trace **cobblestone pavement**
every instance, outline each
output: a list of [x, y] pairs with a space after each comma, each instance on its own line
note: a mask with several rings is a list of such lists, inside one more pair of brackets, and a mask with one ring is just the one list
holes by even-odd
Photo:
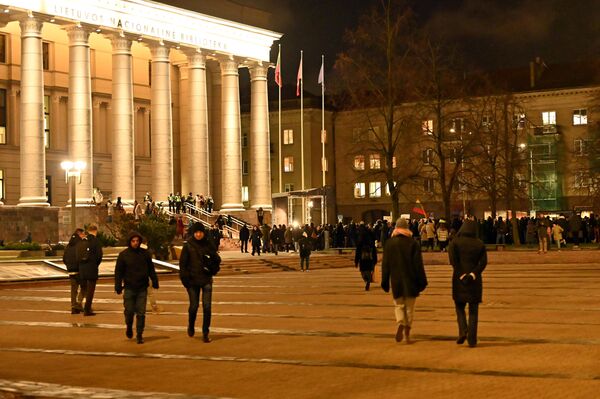
[[275, 398], [416, 398], [477, 397], [500, 398], [597, 398], [600, 387], [600, 263], [598, 251], [567, 251], [539, 255], [535, 253], [490, 253], [490, 264], [484, 275], [484, 302], [480, 308], [479, 347], [456, 346], [456, 324], [450, 286], [451, 271], [445, 254], [425, 254], [429, 287], [417, 301], [412, 344], [396, 344], [394, 314], [390, 296], [379, 289], [377, 283], [367, 293], [357, 270], [352, 267], [309, 271], [217, 276], [213, 294], [212, 344], [205, 344], [197, 337], [186, 336], [187, 297], [176, 276], [161, 276], [161, 287], [156, 294], [162, 312], [147, 314], [146, 344], [138, 345], [125, 337], [122, 312], [122, 298], [113, 293], [110, 279], [99, 280], [95, 303], [96, 317], [69, 314], [68, 281], [5, 284], [0, 286], [0, 397], [121, 398], [125, 397], [182, 398], [196, 397]]

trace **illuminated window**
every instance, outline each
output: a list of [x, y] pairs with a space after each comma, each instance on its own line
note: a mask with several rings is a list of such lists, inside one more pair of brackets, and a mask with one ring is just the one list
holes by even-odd
[[366, 194], [366, 187], [365, 183], [357, 182], [359, 183], [355, 183], [354, 188], [354, 197], [357, 198], [365, 198]]
[[380, 154], [370, 154], [369, 161], [370, 165], [370, 169], [381, 169], [381, 159]]
[[433, 120], [429, 119], [430, 120], [426, 120], [422, 121], [422, 131], [423, 135], [433, 135]]
[[526, 116], [524, 113], [520, 113], [518, 114], [514, 114], [513, 117], [513, 126], [517, 128], [518, 129], [523, 129], [525, 126]]
[[293, 144], [294, 142], [294, 138], [293, 129], [285, 129], [283, 132], [283, 144], [286, 145]]
[[293, 172], [294, 170], [294, 157], [292, 156], [287, 156], [289, 157], [284, 157], [284, 172]]
[[464, 130], [464, 119], [462, 118], [453, 118], [451, 124], [450, 133], [456, 133], [461, 134]]
[[[386, 181], [385, 185], [384, 183], [385, 189], [385, 195], [387, 196], [391, 196], [391, 192], [390, 191], [389, 186]], [[397, 182], [393, 182], [394, 186], [395, 188], [396, 186]]]
[[248, 186], [242, 186], [242, 202], [248, 202], [249, 200], [249, 190]]
[[381, 183], [379, 182], [370, 182], [369, 185], [369, 197], [373, 198], [377, 198], [381, 197]]
[[364, 170], [365, 168], [365, 156], [363, 155], [358, 155], [354, 157], [354, 169], [357, 170]]
[[555, 125], [556, 123], [556, 112], [554, 111], [549, 111], [545, 112], [542, 112], [542, 119], [543, 125]]
[[44, 140], [45, 148], [49, 148], [50, 146], [50, 96], [44, 96]]
[[587, 125], [587, 110], [585, 109], [578, 109], [573, 111], [573, 125]]
[[294, 190], [294, 185], [289, 183], [286, 183], [284, 187], [284, 191], [286, 192], [290, 192]]

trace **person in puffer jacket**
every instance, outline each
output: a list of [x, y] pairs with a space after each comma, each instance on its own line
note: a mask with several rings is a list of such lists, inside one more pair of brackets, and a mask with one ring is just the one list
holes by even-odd
[[191, 228], [190, 237], [183, 246], [179, 264], [180, 270], [180, 279], [188, 294], [189, 299], [188, 318], [188, 327], [187, 332], [189, 337], [193, 337], [195, 333], [195, 322], [199, 305], [200, 293], [202, 293], [203, 322], [202, 326], [203, 340], [206, 343], [211, 342], [209, 335], [209, 329], [211, 321], [211, 313], [212, 291], [213, 276], [219, 272], [220, 268], [221, 259], [217, 253], [215, 246], [208, 240], [204, 226], [200, 223], [194, 223]]
[[154, 289], [159, 289], [159, 283], [150, 253], [145, 249], [140, 246], [143, 242], [143, 238], [138, 232], [133, 232], [129, 234], [128, 243], [128, 247], [119, 254], [116, 264], [115, 271], [115, 292], [120, 295], [124, 291], [124, 310], [126, 326], [126, 335], [129, 339], [133, 337], [133, 324], [134, 314], [136, 317], [136, 334], [138, 344], [143, 344], [143, 333], [145, 325], [145, 316], [147, 300], [147, 292], [150, 279]]

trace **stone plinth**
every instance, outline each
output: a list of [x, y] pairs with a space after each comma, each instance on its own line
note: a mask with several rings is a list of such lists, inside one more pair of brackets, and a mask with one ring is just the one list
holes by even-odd
[[0, 240], [4, 240], [4, 242], [17, 242], [26, 238], [28, 233], [31, 232], [33, 241], [41, 243], [52, 242], [57, 242], [59, 237], [58, 232], [59, 207], [34, 207], [0, 206]]

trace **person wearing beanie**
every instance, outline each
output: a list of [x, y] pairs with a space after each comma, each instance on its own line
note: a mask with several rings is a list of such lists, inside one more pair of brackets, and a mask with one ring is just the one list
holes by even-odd
[[[457, 344], [463, 344], [467, 339], [469, 347], [475, 347], [477, 343], [478, 305], [482, 300], [482, 274], [487, 264], [487, 255], [485, 245], [477, 236], [477, 222], [470, 220], [465, 220], [456, 237], [452, 240], [448, 248], [449, 259], [453, 268], [452, 285], [452, 290], [458, 325], [458, 335]], [[465, 310], [467, 302], [469, 306], [469, 317], [467, 322]]]
[[399, 218], [396, 222], [392, 237], [385, 242], [382, 264], [382, 278], [381, 287], [385, 292], [389, 292], [391, 286], [395, 311], [396, 321], [398, 325], [395, 337], [396, 341], [401, 342], [406, 336], [406, 344], [410, 343], [410, 333], [413, 320], [416, 298], [427, 287], [427, 280], [424, 268], [420, 246], [412, 237], [412, 233], [409, 229], [408, 219]]
[[199, 306], [200, 293], [202, 293], [203, 322], [202, 326], [203, 342], [207, 343], [211, 342], [209, 335], [209, 331], [211, 320], [211, 309], [213, 276], [219, 272], [221, 260], [214, 246], [206, 236], [204, 225], [200, 223], [194, 223], [191, 228], [190, 237], [183, 247], [179, 263], [180, 271], [180, 279], [187, 291], [189, 299], [188, 318], [188, 327], [187, 332], [189, 337], [195, 336], [195, 323]]
[[159, 285], [157, 276], [151, 256], [147, 249], [142, 248], [143, 237], [138, 232], [131, 232], [128, 239], [128, 247], [119, 254], [116, 264], [115, 271], [115, 292], [119, 295], [124, 291], [123, 299], [127, 338], [133, 338], [133, 326], [134, 314], [136, 318], [136, 332], [137, 344], [143, 344], [143, 335], [145, 324], [145, 315], [147, 302], [149, 279], [152, 281], [152, 288], [158, 289]]

